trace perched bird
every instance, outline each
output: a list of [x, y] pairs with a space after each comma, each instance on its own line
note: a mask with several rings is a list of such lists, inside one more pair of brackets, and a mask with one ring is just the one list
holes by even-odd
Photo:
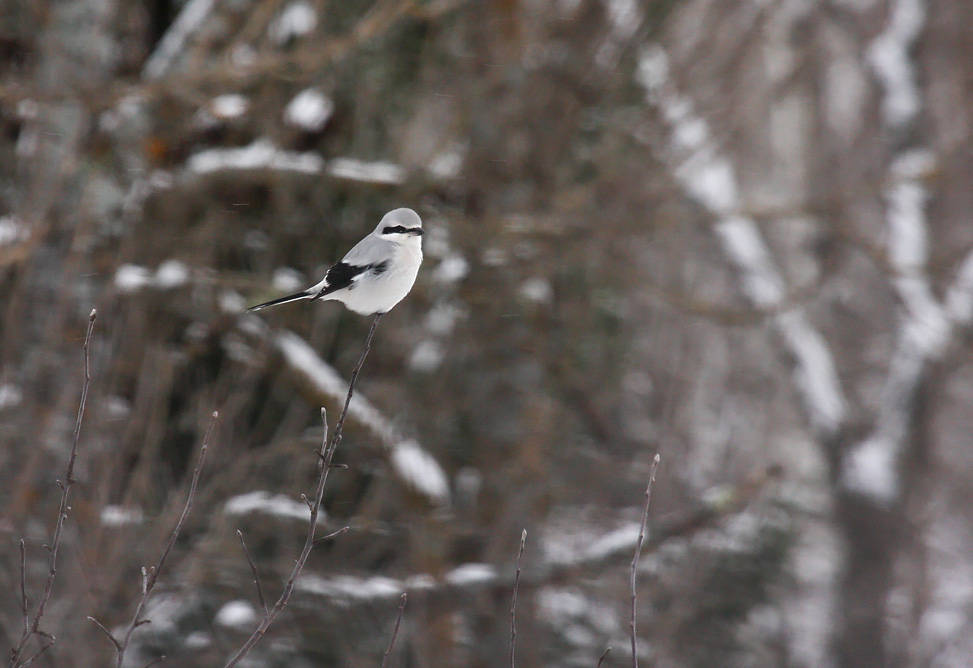
[[412, 209], [400, 208], [387, 213], [375, 229], [351, 249], [342, 260], [330, 268], [321, 282], [303, 291], [250, 307], [248, 312], [297, 300], [336, 300], [344, 303], [347, 308], [361, 315], [384, 314], [402, 300], [413, 287], [422, 259], [421, 238], [423, 231], [420, 217]]

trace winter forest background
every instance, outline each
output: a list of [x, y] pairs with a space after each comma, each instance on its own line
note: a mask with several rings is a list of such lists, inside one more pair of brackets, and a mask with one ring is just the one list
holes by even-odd
[[510, 598], [522, 528], [528, 531], [518, 603], [518, 666], [585, 666], [629, 666], [628, 574], [652, 457], [662, 453], [638, 578], [639, 648], [643, 665], [661, 667], [967, 667], [973, 664], [973, 361], [969, 346], [973, 304], [973, 6], [966, 0], [490, 0], [145, 0], [7, 0], [0, 7], [0, 641], [13, 648], [22, 632], [19, 540], [26, 538], [27, 593], [35, 606], [47, 578], [50, 540], [83, 380], [82, 347], [89, 311], [99, 309], [90, 348], [91, 386], [53, 592], [42, 625], [57, 641], [33, 666], [114, 666], [114, 649], [88, 616], [115, 630], [129, 622], [141, 593], [140, 568], [156, 562], [181, 511], [211, 412], [220, 410], [193, 508], [132, 641], [125, 665], [223, 666], [263, 614], [237, 532], [243, 532], [267, 599], [275, 600], [303, 542], [323, 405], [334, 416], [370, 321], [333, 304], [299, 304], [245, 316], [243, 307], [311, 284], [390, 208], [413, 206], [426, 221], [425, 262], [414, 292], [381, 322], [360, 386], [326, 490], [322, 530], [351, 529], [316, 548], [285, 612], [247, 659], [253, 667], [380, 666], [403, 590], [411, 592], [390, 666], [508, 666]]

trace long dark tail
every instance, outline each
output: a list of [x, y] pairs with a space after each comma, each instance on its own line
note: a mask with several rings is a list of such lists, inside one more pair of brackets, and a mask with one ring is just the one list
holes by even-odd
[[309, 298], [313, 295], [306, 290], [263, 303], [251, 307], [247, 309], [247, 312], [251, 312], [263, 309], [268, 307], [299, 300]]

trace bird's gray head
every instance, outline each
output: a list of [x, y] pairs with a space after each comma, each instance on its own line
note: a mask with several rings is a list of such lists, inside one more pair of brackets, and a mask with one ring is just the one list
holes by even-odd
[[398, 208], [384, 215], [375, 232], [381, 238], [400, 243], [410, 239], [418, 242], [423, 233], [421, 218], [410, 208]]

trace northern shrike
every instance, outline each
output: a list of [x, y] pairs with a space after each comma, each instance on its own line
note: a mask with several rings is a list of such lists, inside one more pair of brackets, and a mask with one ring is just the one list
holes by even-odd
[[349, 309], [361, 315], [384, 314], [404, 298], [413, 287], [422, 259], [421, 238], [423, 231], [420, 217], [412, 209], [400, 208], [387, 213], [375, 229], [351, 249], [342, 260], [330, 268], [321, 282], [303, 291], [248, 308], [249, 312], [280, 304], [303, 299], [341, 301]]

